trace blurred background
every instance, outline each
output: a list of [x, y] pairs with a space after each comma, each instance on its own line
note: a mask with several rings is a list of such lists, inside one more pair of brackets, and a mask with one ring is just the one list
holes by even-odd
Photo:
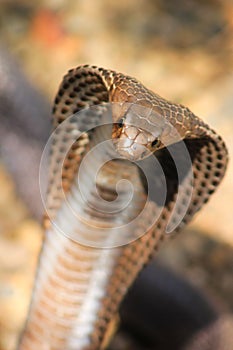
[[[126, 0], [122, 1], [106, 0], [93, 1], [89, 0], [39, 0], [34, 2], [27, 0], [0, 0], [0, 57], [4, 56], [5, 60], [0, 70], [0, 102], [4, 104], [1, 94], [9, 90], [3, 85], [17, 86], [17, 71], [21, 72], [20, 79], [26, 78], [29, 85], [40, 94], [40, 102], [36, 101], [36, 113], [40, 116], [40, 108], [47, 114], [63, 75], [72, 67], [87, 63], [112, 69], [135, 77], [152, 90], [166, 98], [187, 105], [195, 113], [216, 129], [226, 142], [231, 158], [233, 154], [233, 2], [226, 0], [178, 0], [174, 1], [150, 0]], [[0, 143], [2, 149], [0, 156], [0, 350], [13, 350], [19, 333], [25, 319], [37, 258], [41, 243], [42, 231], [34, 210], [35, 202], [41, 199], [34, 196], [31, 210], [25, 203], [18, 188], [15, 174], [7, 164], [21, 161], [19, 148], [10, 155], [4, 149], [4, 134]], [[233, 311], [233, 217], [232, 213], [233, 183], [233, 166], [230, 160], [227, 173], [219, 189], [207, 205], [183, 233], [175, 240], [163, 247], [158, 255], [158, 260], [165, 264], [200, 288], [228, 311]], [[22, 89], [15, 89], [15, 96], [21, 94], [22, 101], [28, 99], [27, 93]], [[8, 121], [14, 130], [16, 123], [12, 117]], [[36, 122], [32, 128], [33, 132], [38, 128]], [[14, 104], [14, 96], [9, 96], [10, 101]], [[7, 115], [7, 109], [4, 109], [4, 119]], [[31, 177], [31, 168], [27, 170]], [[20, 104], [17, 113], [21, 112]], [[49, 125], [45, 133], [49, 133]]]

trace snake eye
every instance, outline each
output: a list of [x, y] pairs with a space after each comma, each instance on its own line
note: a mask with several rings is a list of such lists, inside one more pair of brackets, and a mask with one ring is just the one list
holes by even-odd
[[152, 140], [152, 144], [151, 142], [152, 147], [158, 146], [160, 143], [161, 142], [157, 139], [156, 138], [153, 142]]
[[119, 119], [119, 121], [117, 123], [118, 127], [121, 128], [123, 127], [124, 123], [124, 118], [123, 118]]

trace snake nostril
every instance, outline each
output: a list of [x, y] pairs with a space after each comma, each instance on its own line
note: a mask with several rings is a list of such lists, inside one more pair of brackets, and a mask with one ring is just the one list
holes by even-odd
[[119, 119], [117, 123], [118, 127], [122, 128], [124, 124], [124, 118], [120, 118], [122, 119]]
[[147, 155], [147, 151], [144, 151], [141, 156], [141, 158], [145, 157]]

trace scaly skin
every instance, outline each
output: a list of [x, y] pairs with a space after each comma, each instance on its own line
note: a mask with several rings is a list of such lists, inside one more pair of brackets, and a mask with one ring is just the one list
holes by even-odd
[[[88, 163], [85, 181], [92, 208], [78, 200], [77, 177], [79, 173], [82, 159], [92, 150], [99, 135], [97, 131], [83, 133], [65, 156], [63, 148], [80, 128], [82, 132], [83, 120], [77, 119], [76, 123], [68, 122], [64, 128], [57, 130], [51, 149], [47, 203], [48, 212], [45, 221], [45, 238], [38, 269], [28, 320], [18, 350], [100, 349], [105, 343], [104, 339], [121, 301], [130, 286], [143, 267], [148, 262], [162, 240], [173, 235], [190, 220], [193, 216], [208, 200], [223, 178], [227, 163], [227, 150], [221, 138], [186, 107], [169, 102], [147, 89], [135, 79], [112, 71], [90, 66], [83, 66], [69, 71], [63, 80], [55, 100], [53, 113], [54, 129], [71, 115], [92, 105], [98, 106], [100, 113], [105, 111], [103, 103], [113, 103], [112, 111], [113, 127], [112, 137], [119, 139], [123, 134], [116, 125], [127, 113], [130, 102], [151, 111], [145, 118], [152, 125], [162, 121], [163, 127], [159, 135], [161, 143], [153, 150], [165, 174], [167, 191], [163, 208], [157, 195], [163, 183], [163, 179], [160, 173], [150, 171], [151, 163], [146, 163], [151, 177], [154, 182], [153, 191], [146, 210], [134, 228], [146, 233], [130, 243], [113, 249], [107, 248], [101, 249], [83, 246], [60, 233], [54, 224], [62, 228], [63, 232], [84, 232], [89, 226], [113, 227], [118, 220], [122, 226], [127, 218], [137, 217], [147, 201], [147, 185], [137, 167], [128, 161], [111, 160], [103, 166], [95, 184], [90, 182], [92, 161]], [[132, 182], [137, 190], [133, 200], [133, 205], [117, 215], [106, 215], [98, 213], [99, 202], [92, 190], [96, 185], [102, 198], [110, 201], [116, 199], [116, 183], [122, 179], [126, 179]], [[179, 148], [182, 144], [186, 146], [190, 156], [190, 168], [183, 168], [179, 184], [177, 177], [176, 167], [168, 151], [174, 151], [181, 165], [183, 156]], [[72, 205], [88, 215], [89, 221], [87, 225], [80, 220], [74, 224], [65, 204], [62, 189]], [[87, 116], [85, 120], [86, 126], [97, 126], [99, 121]], [[99, 236], [100, 242], [111, 246], [111, 235], [105, 237]], [[94, 230], [88, 233], [88, 239], [93, 242], [97, 237]], [[169, 222], [174, 224], [172, 232], [166, 234]], [[61, 160], [65, 159], [61, 174], [59, 174]], [[158, 213], [161, 209], [157, 222], [153, 223], [153, 219]], [[127, 196], [127, 189], [123, 189], [122, 196]], [[185, 205], [187, 210], [180, 217]], [[139, 118], [139, 122], [143, 124], [143, 118]], [[134, 235], [134, 230], [128, 234]]]

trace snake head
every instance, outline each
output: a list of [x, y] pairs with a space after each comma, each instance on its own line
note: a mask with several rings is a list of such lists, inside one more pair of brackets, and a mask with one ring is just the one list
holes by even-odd
[[123, 157], [129, 160], [133, 161], [137, 161], [146, 158], [156, 151], [162, 147], [162, 143], [160, 137], [162, 130], [158, 125], [152, 125], [147, 118], [143, 114], [141, 110], [139, 114], [138, 107], [135, 114], [135, 109], [129, 108], [127, 112], [114, 123], [112, 135], [113, 143], [115, 147], [117, 152]]

